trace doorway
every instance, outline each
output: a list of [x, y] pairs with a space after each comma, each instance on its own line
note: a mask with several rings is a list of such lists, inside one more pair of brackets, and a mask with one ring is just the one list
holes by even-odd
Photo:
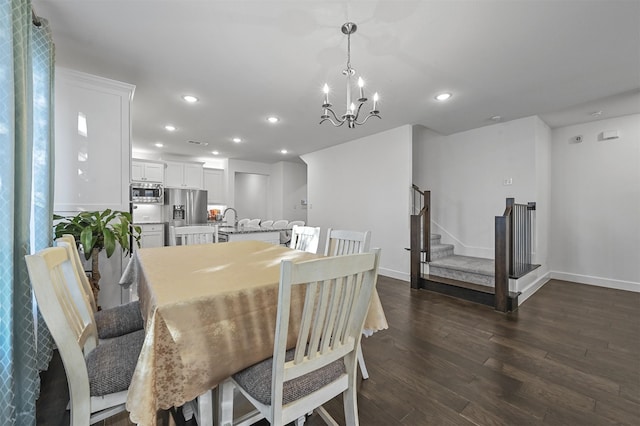
[[239, 214], [239, 219], [246, 218], [257, 219], [267, 219], [268, 211], [268, 194], [269, 176], [260, 174], [235, 172], [235, 188], [234, 193], [235, 203], [235, 207]]

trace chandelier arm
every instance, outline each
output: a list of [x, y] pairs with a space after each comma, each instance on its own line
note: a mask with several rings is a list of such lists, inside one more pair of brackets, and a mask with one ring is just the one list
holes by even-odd
[[321, 124], [326, 121], [328, 121], [332, 123], [335, 127], [339, 127], [343, 125], [345, 121], [342, 121], [338, 120], [340, 124], [338, 124], [333, 120], [330, 118], [323, 118], [320, 122], [319, 124]]
[[358, 117], [359, 117], [360, 111], [364, 103], [365, 102], [360, 102], [357, 109], [354, 114], [354, 121], [357, 121]]
[[[326, 110], [330, 112], [332, 114], [336, 121], [341, 122], [343, 123], [345, 120], [339, 118], [331, 108], [326, 108]], [[333, 120], [332, 121], [333, 123]]]
[[377, 118], [381, 119], [381, 116], [378, 114], [369, 113], [361, 122], [354, 122], [358, 125], [362, 125], [365, 124], [368, 119], [373, 116], [377, 117]]

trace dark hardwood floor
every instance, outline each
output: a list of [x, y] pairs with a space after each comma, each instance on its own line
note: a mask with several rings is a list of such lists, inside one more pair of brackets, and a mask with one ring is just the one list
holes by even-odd
[[[488, 307], [421, 290], [411, 290], [408, 283], [380, 276], [378, 290], [391, 328], [363, 340], [363, 350], [370, 376], [368, 380], [359, 382], [359, 415], [361, 425], [582, 425], [640, 425], [640, 294], [554, 280], [547, 283], [514, 313], [500, 314]], [[341, 399], [337, 398], [324, 405], [340, 424], [344, 424]], [[306, 421], [309, 426], [325, 424], [315, 413]], [[39, 411], [50, 397], [44, 383]], [[112, 425], [127, 425], [126, 416], [122, 416]]]

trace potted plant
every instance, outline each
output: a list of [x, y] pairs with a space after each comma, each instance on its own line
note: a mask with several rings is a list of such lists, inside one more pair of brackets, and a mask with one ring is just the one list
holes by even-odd
[[98, 299], [100, 274], [99, 269], [99, 254], [104, 248], [108, 259], [112, 256], [117, 246], [121, 246], [124, 254], [128, 255], [131, 250], [130, 239], [140, 248], [140, 236], [141, 228], [132, 224], [132, 218], [130, 213], [108, 209], [103, 211], [92, 211], [80, 212], [74, 216], [66, 217], [53, 214], [55, 239], [65, 234], [73, 235], [77, 243], [81, 244], [86, 260], [92, 259], [92, 272], [90, 281], [94, 297], [97, 305]]

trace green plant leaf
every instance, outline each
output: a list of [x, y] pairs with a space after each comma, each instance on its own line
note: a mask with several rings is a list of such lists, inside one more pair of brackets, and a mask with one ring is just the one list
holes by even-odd
[[116, 244], [115, 243], [115, 238], [114, 234], [111, 229], [106, 228], [103, 230], [104, 246], [106, 251], [107, 257], [108, 258], [110, 258], [114, 252]]
[[87, 227], [82, 230], [80, 237], [80, 241], [83, 247], [86, 260], [90, 259], [93, 248], [96, 240], [93, 235], [93, 231], [91, 227]]

